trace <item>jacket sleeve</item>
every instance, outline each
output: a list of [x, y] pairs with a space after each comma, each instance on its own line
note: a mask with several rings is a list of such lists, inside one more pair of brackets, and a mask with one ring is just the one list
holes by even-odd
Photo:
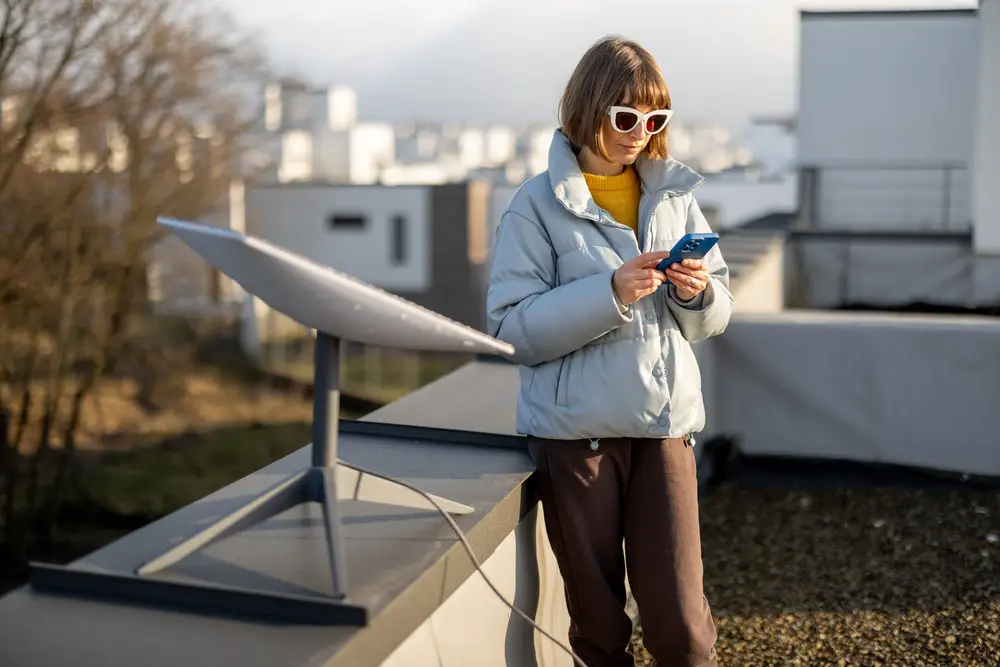
[[558, 286], [555, 252], [546, 232], [540, 223], [509, 210], [502, 217], [498, 226], [487, 299], [487, 325], [489, 334], [514, 346], [515, 352], [510, 359], [521, 365], [532, 366], [564, 356], [632, 319], [632, 309], [623, 312], [617, 304], [612, 285], [613, 270], [605, 271]]
[[[678, 324], [682, 334], [689, 342], [697, 342], [723, 333], [727, 327], [731, 317], [734, 301], [730, 288], [730, 274], [718, 244], [706, 256], [703, 261], [710, 276], [709, 283], [705, 290], [689, 302], [683, 302], [678, 298], [675, 286], [671, 283], [667, 288], [667, 304]], [[704, 233], [712, 231], [693, 195], [688, 206], [686, 232], [691, 233]]]

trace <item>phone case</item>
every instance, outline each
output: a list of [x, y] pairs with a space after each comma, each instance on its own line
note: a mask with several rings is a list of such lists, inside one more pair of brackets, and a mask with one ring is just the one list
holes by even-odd
[[702, 259], [717, 243], [720, 237], [715, 233], [689, 233], [680, 239], [673, 248], [669, 257], [661, 261], [657, 266], [657, 270], [663, 271], [674, 263], [678, 263], [685, 259]]

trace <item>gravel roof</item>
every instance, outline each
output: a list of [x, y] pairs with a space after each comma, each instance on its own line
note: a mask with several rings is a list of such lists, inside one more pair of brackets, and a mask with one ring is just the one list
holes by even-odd
[[866, 486], [855, 481], [838, 487], [836, 479], [818, 487], [791, 478], [745, 483], [733, 479], [705, 492], [701, 504], [706, 590], [719, 630], [718, 648], [722, 665], [785, 665], [990, 666], [1000, 665], [1000, 490], [996, 487], [967, 488], [930, 482], [917, 489], [913, 484]]

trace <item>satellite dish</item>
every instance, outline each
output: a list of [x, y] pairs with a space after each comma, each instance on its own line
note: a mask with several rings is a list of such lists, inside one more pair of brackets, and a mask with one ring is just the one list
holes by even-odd
[[[181, 239], [209, 263], [273, 308], [317, 332], [315, 354], [312, 465], [286, 478], [239, 509], [222, 518], [140, 566], [135, 573], [146, 575], [162, 570], [210, 544], [274, 516], [304, 502], [315, 501], [323, 507], [335, 600], [347, 597], [347, 576], [337, 508], [336, 464], [351, 465], [337, 459], [339, 408], [339, 369], [340, 341], [345, 340], [415, 350], [500, 354], [511, 355], [515, 348], [486, 334], [268, 242], [236, 232], [163, 217], [159, 223]], [[473, 508], [453, 501], [434, 497], [448, 512], [459, 514], [473, 513]]]
[[479, 353], [509, 355], [515, 350], [509, 344], [392, 294], [258, 238], [251, 237], [232, 230], [210, 227], [172, 219], [160, 219], [160, 224], [180, 238], [209, 263], [276, 310], [307, 327], [343, 340], [410, 350]]

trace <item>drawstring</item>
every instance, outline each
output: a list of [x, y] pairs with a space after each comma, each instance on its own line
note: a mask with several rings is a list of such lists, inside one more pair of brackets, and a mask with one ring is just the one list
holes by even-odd
[[590, 440], [590, 449], [594, 451], [598, 450], [599, 446], [599, 442], [600, 438], [595, 438]]

